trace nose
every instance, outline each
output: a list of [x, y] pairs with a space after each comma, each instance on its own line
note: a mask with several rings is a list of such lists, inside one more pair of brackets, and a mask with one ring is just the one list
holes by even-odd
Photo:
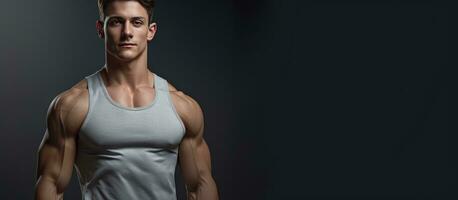
[[125, 23], [123, 26], [122, 34], [124, 38], [124, 39], [131, 38], [132, 38], [133, 34], [132, 33], [132, 27], [129, 21], [127, 19]]

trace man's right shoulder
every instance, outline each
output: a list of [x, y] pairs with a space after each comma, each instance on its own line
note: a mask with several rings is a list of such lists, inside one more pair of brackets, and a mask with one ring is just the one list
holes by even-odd
[[52, 101], [48, 110], [48, 118], [55, 119], [59, 119], [63, 124], [67, 131], [71, 134], [76, 134], [79, 130], [81, 125], [85, 118], [88, 111], [89, 105], [89, 94], [87, 86], [87, 82], [84, 78], [76, 84], [70, 88], [58, 94]]
[[69, 111], [77, 106], [81, 103], [85, 103], [88, 99], [88, 94], [89, 94], [87, 86], [87, 82], [84, 78], [76, 84], [70, 88], [58, 94], [52, 102], [56, 101], [55, 102], [56, 109], [61, 109], [61, 111]]

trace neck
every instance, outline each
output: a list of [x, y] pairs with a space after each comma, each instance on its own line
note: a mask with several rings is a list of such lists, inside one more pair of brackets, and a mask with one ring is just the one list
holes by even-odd
[[117, 58], [106, 52], [106, 63], [102, 72], [105, 76], [107, 81], [107, 85], [120, 85], [127, 86], [134, 89], [143, 85], [151, 85], [152, 75], [150, 71], [147, 66], [147, 53], [146, 48], [139, 56], [131, 60], [125, 61]]

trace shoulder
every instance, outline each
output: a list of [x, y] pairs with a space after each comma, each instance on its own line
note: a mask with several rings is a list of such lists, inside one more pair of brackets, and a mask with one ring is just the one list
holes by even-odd
[[62, 124], [65, 129], [70, 134], [76, 134], [78, 131], [87, 113], [89, 106], [89, 93], [87, 87], [87, 82], [84, 78], [76, 84], [70, 88], [62, 92], [55, 96], [50, 105], [48, 109], [48, 120], [54, 120], [54, 121], [58, 120], [57, 122]]
[[169, 83], [169, 92], [172, 98], [174, 105], [183, 112], [181, 114], [185, 115], [189, 115], [191, 117], [196, 117], [196, 115], [198, 115], [202, 114], [202, 110], [199, 104], [195, 99], [181, 91], [176, 89], [173, 85]]
[[181, 91], [176, 89], [173, 85], [169, 83], [169, 92], [173, 103], [178, 113], [186, 127], [187, 131], [192, 133], [196, 133], [200, 132], [200, 129], [203, 129], [203, 123], [204, 118], [202, 109], [199, 103], [195, 99]]

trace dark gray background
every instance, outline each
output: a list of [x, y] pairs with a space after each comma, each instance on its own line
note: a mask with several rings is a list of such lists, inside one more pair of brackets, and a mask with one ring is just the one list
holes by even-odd
[[[176, 1], [158, 1], [156, 11], [158, 30], [156, 37], [149, 47], [149, 64], [151, 69], [197, 100], [203, 108], [205, 117], [205, 137], [212, 153], [213, 174], [223, 199], [458, 199], [457, 168], [457, 99], [455, 78], [457, 62], [457, 5], [446, 1], [418, 1], [414, 3], [407, 1], [324, 1], [216, 0]], [[44, 132], [46, 111], [52, 98], [104, 65], [103, 41], [98, 38], [95, 31], [95, 21], [98, 16], [96, 1], [5, 1], [0, 10], [0, 71], [2, 144], [0, 145], [2, 181], [0, 187], [0, 199], [32, 199], [36, 177], [36, 152]], [[65, 194], [65, 199], [81, 199], [75, 171], [71, 184]], [[177, 172], [178, 199], [183, 199], [184, 186]]]

